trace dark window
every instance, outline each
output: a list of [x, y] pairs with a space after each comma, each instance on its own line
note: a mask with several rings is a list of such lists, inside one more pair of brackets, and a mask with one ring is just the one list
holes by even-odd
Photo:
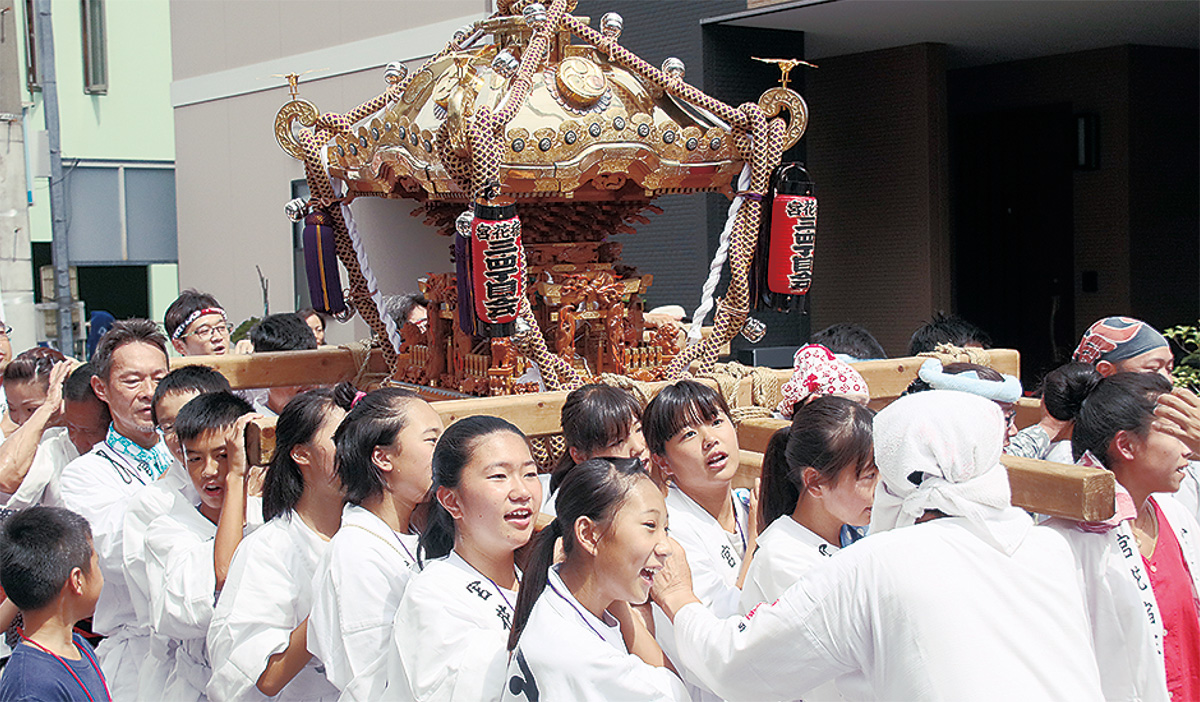
[[25, 43], [26, 65], [26, 77], [27, 85], [30, 91], [40, 90], [40, 81], [37, 69], [37, 47], [35, 26], [36, 18], [35, 14], [36, 10], [34, 0], [25, 0]]
[[[293, 240], [293, 285], [295, 310], [311, 307], [311, 297], [308, 284], [307, 271], [303, 245], [303, 231], [306, 223], [302, 220], [293, 224], [292, 230]], [[292, 198], [301, 198], [307, 201], [310, 196], [309, 190], [306, 180], [298, 179], [291, 182], [291, 192]]]
[[104, 7], [103, 0], [81, 0], [84, 77], [84, 91], [90, 94], [105, 94], [107, 90], [107, 64]]

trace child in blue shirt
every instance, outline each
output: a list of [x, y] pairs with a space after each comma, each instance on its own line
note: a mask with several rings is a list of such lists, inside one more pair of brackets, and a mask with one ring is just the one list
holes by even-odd
[[0, 527], [0, 583], [8, 597], [21, 611], [24, 618], [24, 630], [0, 679], [0, 702], [111, 702], [104, 676], [90, 646], [72, 630], [75, 622], [92, 615], [104, 582], [92, 542], [90, 526], [83, 517], [66, 509], [37, 506], [12, 515]]

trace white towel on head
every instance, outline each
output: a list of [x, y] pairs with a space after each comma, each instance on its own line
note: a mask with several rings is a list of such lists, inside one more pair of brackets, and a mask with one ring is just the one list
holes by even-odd
[[1000, 463], [1006, 424], [998, 404], [966, 392], [933, 390], [902, 397], [877, 414], [873, 423], [875, 456], [881, 479], [877, 485], [870, 528], [871, 534], [911, 525], [928, 510], [937, 510], [949, 516], [966, 518], [979, 533], [1001, 550], [1011, 554], [1025, 534], [1021, 511], [1011, 507], [1011, 494], [1006, 470]]

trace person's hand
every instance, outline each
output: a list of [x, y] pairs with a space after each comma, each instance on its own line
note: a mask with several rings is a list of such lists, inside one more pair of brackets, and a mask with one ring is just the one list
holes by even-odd
[[753, 554], [759, 533], [760, 513], [760, 502], [761, 478], [755, 478], [753, 487], [750, 491], [747, 520], [748, 526], [748, 533], [745, 557], [749, 557]]
[[670, 619], [674, 620], [675, 614], [686, 604], [699, 601], [694, 593], [690, 568], [683, 547], [670, 538], [671, 552], [664, 561], [663, 567], [655, 574], [651, 588], [651, 599], [660, 606]]
[[1173, 391], [1159, 396], [1155, 410], [1155, 419], [1152, 424], [1152, 428], [1178, 438], [1186, 444], [1193, 454], [1200, 456], [1200, 397], [1186, 388], [1176, 387]]
[[57, 417], [63, 410], [63, 384], [75, 367], [69, 359], [55, 363], [52, 367], [49, 377], [46, 399], [43, 406], [49, 408], [53, 417]]
[[252, 421], [264, 418], [258, 413], [247, 413], [238, 418], [235, 423], [233, 431], [226, 441], [226, 453], [228, 460], [228, 477], [234, 479], [245, 480], [248, 473], [248, 461], [245, 447], [247, 428]]
[[234, 354], [245, 355], [253, 354], [254, 351], [253, 344], [249, 339], [242, 339], [237, 342], [234, 348]]

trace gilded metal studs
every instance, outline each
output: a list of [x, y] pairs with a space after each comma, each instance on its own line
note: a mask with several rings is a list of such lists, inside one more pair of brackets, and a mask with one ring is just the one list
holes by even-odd
[[519, 61], [513, 53], [506, 49], [498, 53], [494, 58], [491, 64], [494, 71], [498, 74], [504, 77], [509, 78], [516, 74], [520, 65]]
[[620, 37], [623, 29], [623, 19], [621, 15], [615, 12], [608, 12], [603, 15], [600, 21], [601, 30], [604, 36], [609, 37], [615, 40]]
[[662, 66], [662, 70], [669, 79], [683, 80], [685, 73], [685, 63], [680, 59], [676, 57], [670, 57], [663, 62]]
[[532, 3], [523, 9], [522, 14], [527, 25], [532, 28], [536, 28], [546, 22], [548, 16], [546, 8], [542, 3]]
[[398, 83], [404, 79], [408, 73], [407, 67], [403, 63], [396, 61], [388, 63], [385, 68], [384, 77], [386, 82], [393, 85]]

